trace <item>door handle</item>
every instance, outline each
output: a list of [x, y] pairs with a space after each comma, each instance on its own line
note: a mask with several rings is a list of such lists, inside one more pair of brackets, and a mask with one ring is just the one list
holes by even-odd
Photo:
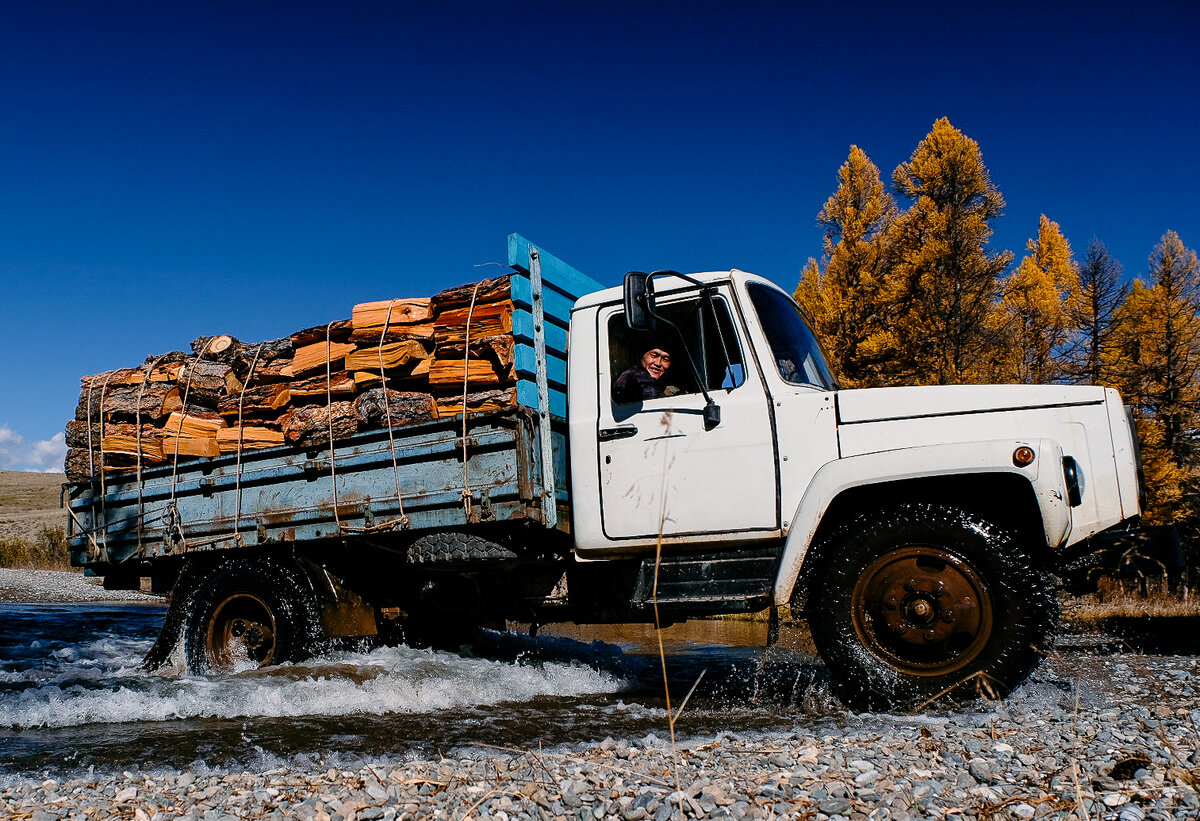
[[598, 441], [610, 441], [618, 439], [629, 438], [634, 436], [638, 433], [637, 426], [627, 425], [611, 428], [599, 429]]

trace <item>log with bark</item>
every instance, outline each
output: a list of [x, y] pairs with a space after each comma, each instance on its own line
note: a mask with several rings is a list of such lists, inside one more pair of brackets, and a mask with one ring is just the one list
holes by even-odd
[[408, 392], [379, 388], [372, 388], [359, 396], [354, 402], [354, 410], [363, 428], [376, 428], [387, 427], [389, 420], [392, 427], [433, 419], [436, 415], [435, 404], [432, 396], [426, 393]]
[[335, 441], [351, 436], [358, 431], [358, 419], [352, 402], [344, 401], [336, 401], [327, 406], [313, 405], [292, 408], [282, 419], [282, 432], [287, 443], [303, 446], [327, 446], [331, 439]]
[[477, 306], [483, 304], [509, 300], [511, 295], [508, 275], [473, 283], [469, 283], [444, 290], [431, 298], [431, 305], [436, 317], [446, 311], [462, 308], [466, 309], [473, 303]]
[[[467, 395], [466, 409], [470, 413], [479, 413], [503, 410], [516, 404], [516, 388], [507, 388], [496, 390], [478, 391]], [[460, 395], [441, 397], [436, 400], [436, 405], [439, 418], [453, 417], [463, 413], [463, 397]]]

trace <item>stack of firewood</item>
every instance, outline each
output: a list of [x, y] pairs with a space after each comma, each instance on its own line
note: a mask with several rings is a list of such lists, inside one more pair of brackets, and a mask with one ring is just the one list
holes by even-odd
[[507, 276], [449, 289], [431, 298], [397, 299], [355, 305], [350, 319], [299, 331], [285, 338], [253, 345], [225, 335], [199, 338], [191, 343], [191, 351], [149, 357], [141, 366], [84, 377], [75, 417], [66, 427], [67, 454], [65, 468], [69, 481], [83, 481], [103, 471], [116, 471], [286, 444], [319, 447], [365, 430], [506, 408], [516, 403], [512, 304]]

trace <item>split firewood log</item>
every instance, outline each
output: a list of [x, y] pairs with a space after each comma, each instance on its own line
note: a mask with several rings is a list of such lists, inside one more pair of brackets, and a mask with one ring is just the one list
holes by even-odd
[[345, 342], [329, 342], [321, 341], [298, 347], [294, 354], [288, 375], [294, 377], [305, 375], [319, 369], [324, 370], [328, 362], [336, 371], [342, 368], [341, 364], [347, 355], [356, 349], [353, 344]]
[[430, 298], [435, 317], [439, 318], [443, 312], [460, 308], [465, 311], [471, 304], [473, 298], [476, 308], [482, 304], [510, 299], [509, 277], [505, 276], [466, 284], [445, 290]]
[[464, 369], [466, 372], [466, 381], [469, 386], [499, 386], [509, 381], [510, 376], [508, 368], [498, 372], [496, 365], [492, 361], [480, 357], [466, 360], [460, 358], [450, 359], [435, 358], [432, 363], [429, 375], [429, 384], [435, 388], [461, 387], [464, 380]]
[[265, 363], [260, 362], [255, 368], [253, 375], [249, 379], [249, 384], [256, 385], [270, 384], [290, 381], [293, 375], [292, 360], [290, 356], [270, 360]]
[[462, 343], [466, 338], [468, 331], [472, 340], [498, 335], [510, 335], [513, 330], [513, 306], [511, 302], [504, 302], [476, 305], [474, 309], [458, 308], [439, 313], [435, 323], [435, 339], [439, 347], [451, 343]]
[[122, 368], [98, 374], [84, 376], [81, 380], [81, 390], [85, 392], [90, 389], [97, 393], [106, 386], [110, 389], [120, 386], [140, 382], [145, 373], [137, 368]]
[[338, 370], [331, 373], [327, 378], [325, 374], [319, 374], [306, 379], [292, 381], [288, 386], [288, 392], [292, 401], [301, 398], [308, 398], [315, 397], [323, 401], [327, 396], [338, 396], [343, 397], [353, 395], [357, 390], [352, 373], [345, 370]]
[[236, 421], [239, 415], [244, 419], [274, 418], [282, 407], [288, 404], [292, 395], [290, 385], [286, 383], [273, 383], [247, 389], [242, 393], [225, 397], [218, 404], [218, 412], [222, 417]]
[[370, 328], [381, 329], [386, 325], [389, 327], [427, 322], [433, 319], [433, 312], [430, 298], [413, 298], [409, 299], [397, 299], [360, 303], [353, 307], [351, 322], [355, 330]]
[[[414, 363], [409, 367], [393, 369], [385, 371], [386, 381], [389, 386], [401, 386], [411, 390], [421, 390], [428, 387], [428, 377], [433, 359], [427, 358]], [[383, 384], [380, 373], [377, 369], [370, 371], [355, 371], [353, 375], [357, 387], [360, 391], [375, 387], [379, 387]]]
[[[183, 366], [183, 361], [161, 361], [166, 358], [150, 358], [147, 362], [137, 369], [122, 369], [114, 373], [108, 383], [110, 387], [121, 385], [133, 386], [145, 383], [172, 382], [176, 380], [179, 372]], [[96, 387], [100, 386], [104, 380], [100, 379]]]
[[[102, 422], [97, 419], [90, 426], [90, 440], [89, 436], [89, 426], [86, 421], [72, 420], [68, 422], [65, 431], [65, 442], [69, 448], [92, 448], [99, 451], [103, 437], [112, 434], [134, 437], [137, 435], [137, 427], [134, 423], [106, 421]], [[151, 426], [143, 426], [149, 430]]]
[[90, 425], [87, 420], [73, 419], [68, 421], [65, 428], [65, 444], [70, 448], [79, 448], [98, 447], [102, 436], [100, 420], [94, 418]]
[[391, 426], [396, 426], [435, 418], [434, 399], [429, 393], [405, 392], [377, 387], [366, 391], [354, 400], [354, 408], [362, 428], [373, 428], [386, 427], [390, 418]]
[[[167, 383], [150, 383], [143, 385], [133, 385], [108, 392], [102, 404], [103, 413], [110, 419], [117, 421], [134, 421], [140, 416], [143, 421], [161, 419], [182, 407], [180, 393], [174, 385]], [[86, 400], [82, 400], [77, 410], [77, 418], [87, 418]], [[92, 418], [96, 418], [95, 411]]]
[[[254, 344], [246, 344], [239, 355], [230, 364], [239, 379], [248, 384], [259, 385], [269, 382], [284, 381], [287, 377], [278, 374], [279, 370], [289, 363], [294, 353], [294, 347], [291, 336]], [[249, 373], [253, 365], [253, 376]]]
[[[477, 339], [473, 332], [470, 347], [470, 359], [481, 358], [491, 361], [496, 367], [497, 371], [506, 371], [514, 362], [515, 339], [510, 335], [494, 335]], [[464, 359], [468, 348], [464, 341], [441, 343], [436, 350], [436, 357], [442, 359]]]
[[[466, 410], [471, 413], [489, 412], [502, 410], [516, 405], [516, 388], [508, 388], [507, 389], [483, 391], [467, 394]], [[461, 394], [457, 396], [437, 397], [436, 404], [439, 418], [451, 417], [463, 413], [463, 398]]]
[[210, 438], [216, 435], [217, 431], [226, 427], [225, 421], [220, 415], [213, 413], [186, 414], [174, 411], [168, 418], [166, 422], [162, 427], [162, 431], [167, 434], [181, 437]]
[[155, 462], [160, 462], [164, 460], [162, 440], [162, 432], [150, 426], [143, 426], [141, 436], [112, 433], [107, 433], [101, 442], [104, 454], [125, 455], [136, 457], [139, 453], [144, 461]]
[[215, 409], [221, 398], [229, 394], [231, 389], [240, 390], [240, 383], [232, 373], [232, 369], [228, 364], [206, 360], [192, 360], [181, 372], [178, 382], [181, 394], [185, 395], [188, 402], [202, 405]]
[[162, 447], [165, 461], [173, 462], [176, 457], [217, 457], [220, 453], [216, 435], [209, 437], [181, 437], [168, 435], [162, 441]]
[[431, 321], [407, 325], [389, 326], [385, 332], [382, 326], [356, 329], [352, 332], [348, 340], [360, 347], [367, 347], [378, 346], [382, 337], [384, 342], [396, 342], [411, 339], [433, 342], [435, 335], [435, 323]]
[[410, 370], [417, 362], [431, 358], [431, 351], [421, 341], [409, 339], [377, 345], [356, 350], [346, 356], [345, 366], [348, 371], [378, 371], [382, 368], [386, 370], [406, 367]]
[[244, 354], [248, 346], [236, 338], [229, 335], [219, 335], [215, 336], [202, 336], [192, 341], [191, 346], [193, 353], [193, 358], [230, 365], [239, 360]]
[[285, 441], [283, 430], [275, 430], [261, 425], [242, 425], [222, 429], [216, 432], [215, 442], [221, 453], [236, 453], [240, 446], [241, 450], [257, 449], [282, 445]]
[[304, 329], [293, 333], [290, 338], [294, 347], [298, 348], [319, 342], [323, 343], [328, 339], [334, 342], [346, 342], [353, 329], [352, 321], [348, 319], [334, 321], [328, 325], [322, 325]]
[[358, 420], [352, 403], [347, 401], [336, 401], [327, 406], [318, 405], [294, 407], [281, 419], [283, 435], [288, 443], [304, 446], [324, 446], [329, 444], [331, 428], [334, 441], [353, 435], [358, 429]]
[[87, 481], [93, 476], [98, 474], [101, 468], [100, 456], [98, 450], [88, 450], [87, 448], [71, 447], [67, 451], [64, 461], [64, 472], [68, 481], [73, 482]]

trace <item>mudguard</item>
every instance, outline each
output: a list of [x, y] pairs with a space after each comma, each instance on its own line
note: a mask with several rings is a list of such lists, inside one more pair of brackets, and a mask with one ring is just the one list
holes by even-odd
[[[1047, 545], [1057, 547], [1064, 544], [1070, 535], [1071, 517], [1062, 465], [1063, 452], [1058, 442], [1046, 439], [1028, 440], [1002, 439], [972, 442], [940, 444], [872, 453], [835, 460], [819, 469], [808, 486], [790, 522], [773, 594], [775, 605], [783, 605], [790, 601], [801, 569], [816, 531], [832, 502], [845, 491], [867, 485], [925, 478], [1003, 473], [1015, 474], [1031, 483], [1039, 507]], [[1033, 463], [1020, 469], [1013, 462], [1013, 450], [1023, 446], [1031, 447], [1037, 455]]]

